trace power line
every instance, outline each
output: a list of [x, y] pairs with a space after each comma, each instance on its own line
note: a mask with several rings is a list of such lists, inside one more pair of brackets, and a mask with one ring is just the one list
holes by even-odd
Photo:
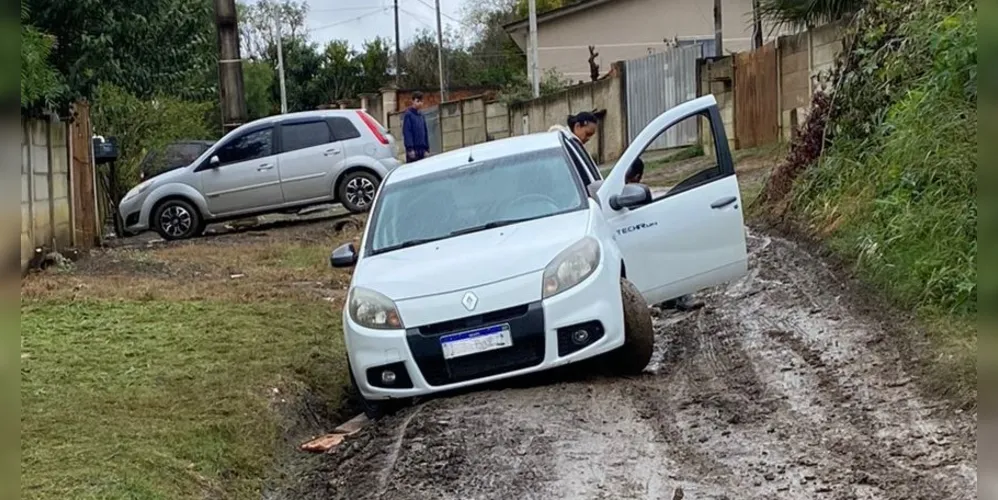
[[371, 10], [384, 8], [384, 6], [380, 7], [372, 7], [369, 6], [365, 7], [347, 7], [325, 8], [316, 9], [312, 8], [309, 8], [309, 12], [331, 12], [352, 11]]
[[367, 17], [377, 14], [384, 13], [390, 9], [386, 7], [382, 7], [375, 11], [360, 15], [353, 18], [321, 26], [307, 30], [309, 32], [313, 32], [360, 20]]
[[[417, 0], [417, 1], [425, 6], [430, 9], [436, 11], [436, 7], [431, 5], [425, 0]], [[445, 13], [444, 14], [441, 10], [441, 15], [446, 18], [450, 20], [458, 23], [462, 22]]]

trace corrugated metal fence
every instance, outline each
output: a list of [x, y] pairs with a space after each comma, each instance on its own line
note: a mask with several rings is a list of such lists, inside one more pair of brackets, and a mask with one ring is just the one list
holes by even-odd
[[[674, 106], [697, 97], [697, 60], [704, 55], [704, 44], [697, 43], [690, 45], [676, 47], [664, 52], [650, 55], [641, 59], [629, 60], [625, 62], [627, 109], [627, 126], [629, 143], [657, 116]], [[683, 146], [694, 144], [698, 141], [698, 124], [696, 120], [688, 120], [670, 129], [651, 144], [648, 149], [659, 149]]]

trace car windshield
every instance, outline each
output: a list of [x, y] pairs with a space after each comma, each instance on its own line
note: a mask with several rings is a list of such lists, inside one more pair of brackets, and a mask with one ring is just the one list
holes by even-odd
[[210, 143], [193, 142], [191, 143], [172, 143], [161, 149], [152, 151], [144, 158], [139, 169], [147, 178], [178, 168], [191, 164], [210, 147]]
[[432, 174], [385, 185], [373, 216], [368, 244], [372, 255], [445, 238], [573, 211], [585, 207], [585, 197], [562, 148], [551, 148], [474, 163]]

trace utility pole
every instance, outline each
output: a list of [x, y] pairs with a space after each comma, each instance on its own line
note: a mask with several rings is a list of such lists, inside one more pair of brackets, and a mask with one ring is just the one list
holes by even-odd
[[285, 115], [288, 111], [285, 78], [285, 70], [283, 58], [282, 33], [282, 22], [279, 5], [275, 10], [276, 41], [278, 64], [278, 70], [280, 94], [281, 113]]
[[753, 16], [753, 49], [759, 49], [763, 44], [763, 40], [761, 18], [759, 0], [752, 0]]
[[239, 37], [237, 15], [235, 0], [214, 0], [215, 12], [215, 20], [219, 53], [218, 72], [223, 131], [228, 132], [246, 122], [247, 113], [244, 95], [242, 60], [240, 56]]
[[538, 55], [536, 0], [528, 0], [529, 6], [529, 32], [530, 54], [530, 68], [533, 98], [540, 97], [540, 81]]
[[722, 0], [714, 0], [714, 8], [713, 13], [714, 17], [715, 39], [715, 57], [723, 57], [723, 47], [722, 24]]
[[441, 18], [440, 1], [436, 0], [435, 4], [436, 8], [437, 35], [438, 47], [438, 66], [440, 86], [440, 102], [443, 103], [446, 99], [446, 92], [444, 72], [443, 52], [442, 25]]
[[397, 88], [399, 88], [401, 84], [401, 53], [400, 44], [399, 21], [399, 13], [398, 0], [394, 0], [394, 11], [395, 33], [395, 59], [394, 63], [395, 67], [395, 83]]

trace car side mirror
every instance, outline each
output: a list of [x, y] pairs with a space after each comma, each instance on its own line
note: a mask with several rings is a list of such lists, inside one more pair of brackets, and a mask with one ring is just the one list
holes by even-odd
[[344, 268], [353, 267], [356, 263], [358, 259], [355, 247], [353, 243], [348, 243], [338, 247], [331, 253], [330, 260], [331, 267], [336, 268]]
[[212, 155], [208, 162], [210, 168], [218, 168], [220, 165], [220, 160], [218, 156], [216, 155]]
[[624, 185], [621, 193], [611, 196], [609, 200], [610, 207], [614, 210], [620, 210], [626, 208], [635, 208], [652, 202], [652, 194], [650, 188], [646, 185], [638, 183], [629, 183]]

